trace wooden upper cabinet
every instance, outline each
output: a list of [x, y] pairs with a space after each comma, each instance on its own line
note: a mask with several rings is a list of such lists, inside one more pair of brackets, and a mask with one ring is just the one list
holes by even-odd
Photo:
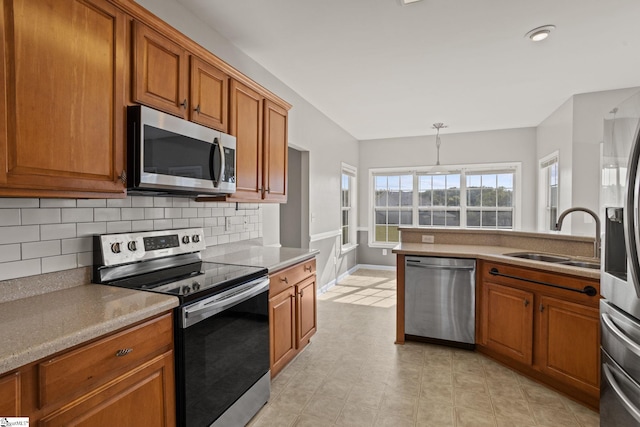
[[287, 169], [288, 161], [287, 122], [288, 118], [287, 114], [287, 110], [266, 99], [265, 104], [264, 135], [264, 175], [265, 193], [264, 197], [265, 201], [287, 202]]
[[231, 83], [230, 106], [230, 133], [236, 137], [236, 193], [229, 199], [253, 200], [258, 201], [262, 199], [263, 189], [263, 107], [264, 99], [259, 93], [232, 79]]
[[183, 118], [188, 119], [189, 102], [187, 98], [188, 94], [188, 56], [186, 50], [162, 35], [141, 23], [134, 21], [133, 66], [132, 74], [133, 78], [132, 92], [134, 101]]
[[124, 166], [125, 68], [127, 31], [125, 14], [105, 0], [5, 0], [0, 11], [0, 53], [3, 57], [5, 67], [0, 67], [0, 96], [4, 113], [0, 118], [0, 195], [38, 197], [125, 197], [125, 188], [120, 179]]
[[534, 293], [492, 283], [483, 282], [481, 330], [481, 344], [516, 361], [529, 365], [532, 361], [533, 350], [533, 315]]
[[224, 72], [204, 61], [192, 55], [190, 61], [190, 102], [191, 106], [190, 111], [190, 120], [197, 123], [214, 128], [228, 134], [229, 77]]
[[599, 396], [600, 348], [596, 344], [600, 342], [599, 321], [599, 309], [561, 300], [553, 297], [541, 296], [539, 307], [539, 333], [535, 344], [538, 349], [538, 362], [542, 371], [548, 375], [569, 384], [594, 396]]

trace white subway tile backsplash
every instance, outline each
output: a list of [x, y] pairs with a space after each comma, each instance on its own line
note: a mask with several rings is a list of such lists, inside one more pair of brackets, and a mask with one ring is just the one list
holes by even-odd
[[96, 234], [106, 234], [106, 222], [93, 222], [91, 223], [77, 223], [77, 236], [79, 237], [88, 236], [92, 236]]
[[23, 225], [38, 224], [42, 224], [61, 223], [61, 212], [59, 208], [47, 208], [35, 209], [30, 208], [26, 209], [22, 209], [21, 216]]
[[42, 259], [42, 273], [46, 273], [70, 269], [77, 267], [77, 257], [75, 253], [73, 254], [43, 258]]
[[22, 255], [22, 259], [40, 258], [49, 256], [60, 255], [61, 251], [61, 240], [50, 240], [48, 241], [33, 242], [27, 243], [22, 243], [21, 247]]
[[40, 207], [40, 200], [36, 198], [37, 199], [29, 198], [0, 198], [0, 208], [36, 208]]
[[164, 218], [164, 209], [160, 208], [145, 208], [144, 211], [144, 215], [145, 219], [160, 219]]
[[20, 244], [11, 244], [7, 245], [0, 245], [0, 263], [11, 261], [17, 261], [21, 259], [21, 251]]
[[134, 197], [130, 197], [131, 199], [131, 206], [134, 207], [152, 207], [154, 206], [154, 202], [153, 197], [140, 196], [136, 196]]
[[34, 275], [41, 274], [41, 259], [29, 259], [31, 260], [26, 260], [2, 263], [0, 270], [0, 280], [6, 280]]
[[79, 199], [78, 198], [76, 207], [82, 207], [99, 208], [106, 207], [106, 199]]
[[94, 208], [63, 208], [61, 210], [62, 222], [65, 223], [90, 222], [94, 221]]
[[9, 226], [20, 225], [21, 221], [20, 220], [20, 209], [0, 209], [0, 226]]
[[6, 244], [28, 242], [40, 240], [40, 230], [38, 225], [31, 225], [29, 226], [14, 226], [0, 227], [0, 244]]
[[131, 232], [131, 221], [116, 221], [114, 222], [107, 222], [107, 233]]
[[121, 209], [121, 219], [124, 220], [140, 220], [144, 219], [144, 209], [142, 208], [125, 208]]
[[120, 209], [116, 208], [95, 208], [94, 211], [94, 221], [119, 221], [121, 218], [120, 213]]
[[182, 218], [182, 209], [180, 208], [165, 208], [164, 211], [164, 218]]
[[132, 221], [132, 231], [148, 231], [153, 230], [153, 221], [151, 220], [141, 220], [139, 221]]
[[40, 236], [41, 240], [50, 240], [76, 237], [76, 223], [70, 223], [68, 224], [56, 224], [44, 225], [40, 226]]
[[188, 228], [190, 227], [189, 223], [189, 219], [185, 219], [187, 218], [183, 219], [173, 219], [172, 222], [172, 228]]
[[131, 198], [125, 198], [123, 199], [107, 199], [107, 207], [110, 208], [127, 208], [131, 207]]
[[80, 252], [85, 252], [92, 251], [93, 247], [93, 238], [88, 236], [89, 237], [82, 237], [71, 239], [62, 239], [62, 254], [74, 254]]
[[65, 208], [76, 207], [77, 203], [76, 204], [76, 199], [41, 199], [39, 207], [42, 208]]
[[[93, 235], [116, 232], [143, 231], [177, 228], [202, 227], [208, 247], [262, 236], [261, 212], [240, 204], [237, 211], [235, 203], [199, 202], [186, 198], [130, 196], [125, 199], [106, 200], [102, 199], [44, 199], [0, 198], [0, 280], [22, 277], [73, 268], [90, 266], [93, 261]], [[225, 214], [233, 225], [228, 228]]]
[[153, 228], [155, 230], [161, 230], [168, 229], [172, 228], [173, 225], [172, 220], [168, 219], [161, 219], [157, 220], [154, 220], [153, 223], [154, 223]]

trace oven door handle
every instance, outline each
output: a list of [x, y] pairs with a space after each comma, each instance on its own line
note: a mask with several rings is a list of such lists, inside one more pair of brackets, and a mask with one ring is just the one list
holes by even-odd
[[206, 299], [183, 308], [182, 327], [186, 328], [247, 300], [269, 289], [269, 279], [261, 278], [256, 280], [224, 292], [209, 299]]

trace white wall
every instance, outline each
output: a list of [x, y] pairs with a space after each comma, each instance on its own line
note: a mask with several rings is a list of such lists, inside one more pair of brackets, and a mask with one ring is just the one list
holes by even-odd
[[[636, 92], [638, 88], [623, 89], [574, 95], [555, 111], [537, 127], [537, 158], [540, 159], [555, 151], [559, 151], [559, 165], [560, 169], [559, 186], [559, 211], [578, 206], [585, 207], [597, 212], [599, 211], [600, 176], [600, 144], [603, 140], [604, 119], [615, 106]], [[594, 236], [595, 224], [589, 215], [576, 213], [567, 217], [563, 225], [562, 232], [568, 234]]]
[[[535, 201], [533, 197], [535, 193], [536, 151], [535, 127], [503, 130], [462, 133], [441, 133], [440, 163], [444, 165], [461, 164], [482, 164], [500, 162], [522, 162], [522, 212], [521, 229], [532, 231], [535, 227]], [[415, 137], [397, 138], [364, 141], [360, 141], [360, 161], [358, 181], [359, 205], [359, 227], [368, 227], [370, 218], [369, 203], [369, 172], [370, 168], [425, 166], [434, 165], [436, 161], [435, 135]]]

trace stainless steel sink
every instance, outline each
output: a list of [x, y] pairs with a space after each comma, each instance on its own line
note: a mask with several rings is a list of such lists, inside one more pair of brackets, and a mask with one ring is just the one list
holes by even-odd
[[520, 253], [508, 253], [503, 255], [514, 257], [532, 260], [539, 261], [555, 263], [561, 263], [572, 262], [571, 258], [567, 257], [547, 254], [530, 252], [522, 252]]
[[598, 263], [586, 261], [585, 261], [572, 260], [564, 262], [560, 262], [560, 264], [573, 266], [578, 267], [593, 269], [600, 269], [600, 264]]

